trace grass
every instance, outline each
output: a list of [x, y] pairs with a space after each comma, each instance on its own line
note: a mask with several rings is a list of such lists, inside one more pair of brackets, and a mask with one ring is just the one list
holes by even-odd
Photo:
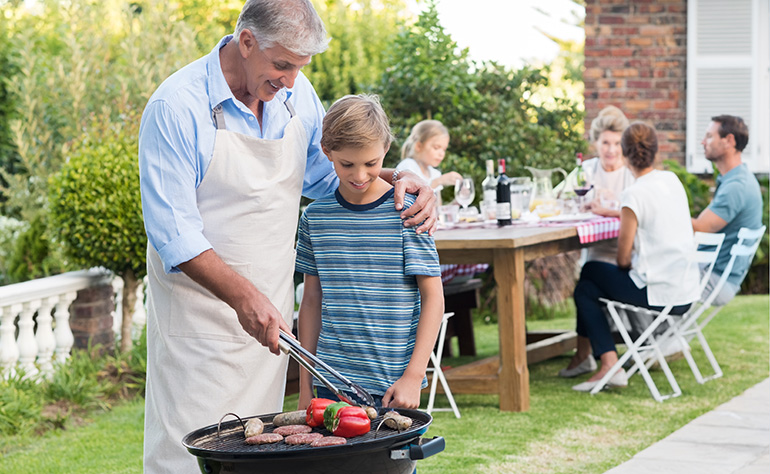
[[[569, 355], [530, 366], [530, 411], [523, 413], [499, 412], [497, 396], [491, 395], [455, 395], [463, 417], [457, 421], [451, 412], [436, 412], [428, 436], [443, 436], [447, 446], [443, 453], [418, 462], [419, 473], [601, 473], [627, 460], [646, 447], [768, 377], [770, 354], [768, 319], [770, 298], [766, 295], [737, 297], [707, 328], [706, 334], [725, 373], [724, 377], [701, 385], [696, 383], [684, 359], [670, 364], [684, 393], [681, 397], [658, 404], [652, 399], [644, 382], [637, 375], [631, 379], [629, 387], [592, 396], [573, 392], [570, 388], [576, 381], [556, 378], [555, 373], [567, 363]], [[140, 399], [116, 405], [111, 411], [97, 412], [87, 424], [69, 429], [49, 432], [39, 437], [28, 435], [11, 436], [2, 442], [4, 454], [0, 460], [0, 470], [28, 473], [141, 473], [143, 405]], [[497, 353], [497, 327], [480, 324], [475, 327], [479, 358]], [[529, 329], [572, 329], [575, 320], [529, 321]], [[289, 396], [285, 402], [286, 409], [296, 408], [296, 396]], [[444, 360], [449, 366], [467, 362], [467, 357]], [[666, 381], [657, 370], [653, 375], [661, 387]], [[438, 395], [439, 406], [446, 405], [446, 398]]]

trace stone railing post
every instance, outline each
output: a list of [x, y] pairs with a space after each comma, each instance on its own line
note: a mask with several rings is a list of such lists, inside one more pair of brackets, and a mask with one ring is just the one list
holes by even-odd
[[63, 363], [69, 358], [71, 349], [74, 343], [74, 337], [69, 324], [70, 314], [69, 309], [72, 302], [77, 296], [77, 292], [73, 291], [60, 295], [55, 307], [54, 315], [56, 326], [54, 330], [54, 334], [56, 342], [55, 358], [58, 363]]
[[0, 346], [0, 373], [5, 375], [6, 378], [15, 375], [15, 369], [19, 356], [19, 349], [16, 340], [16, 334], [15, 320], [17, 315], [21, 312], [22, 306], [20, 302], [2, 307], [2, 312], [0, 316]]

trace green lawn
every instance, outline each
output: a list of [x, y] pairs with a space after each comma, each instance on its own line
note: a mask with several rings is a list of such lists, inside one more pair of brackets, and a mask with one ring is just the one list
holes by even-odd
[[[456, 395], [463, 418], [458, 420], [449, 412], [437, 412], [427, 436], [443, 436], [446, 440], [446, 451], [418, 463], [419, 473], [601, 473], [625, 461], [641, 450], [769, 376], [769, 297], [765, 295], [739, 297], [724, 309], [705, 332], [725, 373], [725, 377], [700, 385], [696, 383], [684, 359], [670, 364], [684, 393], [681, 397], [661, 403], [654, 402], [640, 376], [632, 378], [629, 387], [592, 396], [574, 392], [569, 388], [576, 382], [555, 377], [556, 372], [567, 363], [569, 355], [530, 366], [531, 409], [525, 413], [503, 413], [497, 410], [497, 396]], [[143, 408], [141, 400], [118, 405], [110, 412], [94, 415], [92, 422], [79, 427], [50, 433], [38, 438], [16, 438], [1, 440], [5, 453], [0, 462], [1, 472], [89, 474], [94, 473], [140, 473]], [[480, 358], [497, 352], [496, 325], [477, 325], [476, 335]], [[530, 321], [529, 329], [573, 328], [574, 320]], [[286, 399], [286, 408], [296, 408], [296, 395]], [[654, 375], [661, 388], [666, 381], [658, 370]], [[446, 359], [445, 363], [451, 365], [468, 360]], [[445, 398], [439, 394], [438, 403], [446, 406]]]

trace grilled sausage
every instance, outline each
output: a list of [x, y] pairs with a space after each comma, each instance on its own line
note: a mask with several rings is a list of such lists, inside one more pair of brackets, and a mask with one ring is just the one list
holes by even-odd
[[324, 436], [320, 433], [304, 433], [296, 434], [288, 436], [284, 440], [286, 444], [293, 445], [309, 444], [318, 439], [322, 438]]
[[313, 441], [310, 445], [312, 447], [322, 447], [331, 446], [342, 445], [346, 444], [346, 440], [344, 437], [332, 436], [324, 436]]
[[392, 429], [396, 430], [400, 432], [409, 429], [412, 425], [413, 420], [406, 416], [402, 415], [395, 411], [391, 410], [384, 414], [383, 421], [385, 425]]
[[261, 419], [257, 418], [252, 418], [247, 421], [245, 425], [245, 429], [244, 433], [246, 438], [249, 438], [258, 435], [262, 433], [264, 429], [264, 425]]
[[370, 420], [374, 420], [378, 415], [377, 409], [373, 407], [369, 406], [368, 406], [364, 408]]
[[280, 442], [284, 438], [280, 434], [272, 433], [263, 433], [250, 437], [246, 438], [246, 443], [251, 445], [255, 445], [268, 444]]
[[306, 423], [306, 410], [300, 410], [289, 412], [281, 413], [277, 415], [273, 418], [273, 424], [276, 426], [301, 425]]
[[306, 425], [288, 425], [284, 426], [281, 426], [274, 429], [272, 433], [277, 433], [283, 436], [287, 436], [304, 433], [309, 433], [313, 430], [310, 426]]

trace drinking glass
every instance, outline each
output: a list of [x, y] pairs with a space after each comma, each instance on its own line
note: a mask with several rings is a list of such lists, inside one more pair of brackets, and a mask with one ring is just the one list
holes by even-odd
[[473, 179], [466, 177], [456, 180], [455, 189], [455, 199], [462, 207], [464, 213], [467, 209], [467, 206], [471, 204], [475, 196], [475, 189]]
[[575, 177], [576, 179], [576, 184], [574, 188], [575, 194], [577, 195], [578, 209], [579, 212], [583, 212], [586, 208], [585, 197], [588, 192], [593, 188], [592, 177], [586, 168], [581, 167]]
[[511, 201], [512, 219], [519, 219], [523, 213], [527, 211], [529, 207], [533, 185], [531, 178], [527, 177], [511, 177], [510, 181]]

